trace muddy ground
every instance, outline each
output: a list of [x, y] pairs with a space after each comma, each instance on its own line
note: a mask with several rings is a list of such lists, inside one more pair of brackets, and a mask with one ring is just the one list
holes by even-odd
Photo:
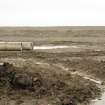
[[13, 65], [13, 67], [12, 68], [8, 68], [8, 70], [13, 72], [16, 71], [16, 73], [26, 73], [31, 74], [31, 75], [35, 80], [37, 79], [38, 81], [33, 83], [33, 86], [29, 89], [25, 89], [17, 87], [14, 87], [8, 79], [8, 75], [1, 77], [0, 84], [0, 105], [86, 105], [90, 104], [91, 100], [95, 99], [99, 97], [100, 97], [102, 92], [101, 87], [103, 87], [105, 83], [105, 49], [104, 43], [105, 45], [105, 28], [103, 27], [99, 28], [93, 27], [80, 28], [76, 27], [77, 28], [70, 27], [67, 27], [63, 28], [40, 28], [42, 29], [36, 28], [0, 28], [0, 40], [3, 41], [33, 41], [35, 46], [42, 45], [61, 45], [78, 46], [74, 48], [57, 49], [43, 50], [25, 51], [21, 52], [17, 51], [0, 51], [0, 63], [3, 62], [7, 62]]

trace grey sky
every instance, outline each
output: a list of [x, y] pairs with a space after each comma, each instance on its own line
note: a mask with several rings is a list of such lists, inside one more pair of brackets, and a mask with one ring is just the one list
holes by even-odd
[[50, 26], [75, 25], [105, 25], [105, 0], [0, 0], [0, 26]]

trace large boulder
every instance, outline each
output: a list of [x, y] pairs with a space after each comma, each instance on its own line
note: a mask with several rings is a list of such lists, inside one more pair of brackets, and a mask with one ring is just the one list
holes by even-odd
[[32, 76], [28, 75], [30, 74], [24, 73], [16, 73], [13, 77], [11, 82], [14, 87], [19, 88], [25, 89], [26, 88], [31, 88], [33, 84], [33, 80]]

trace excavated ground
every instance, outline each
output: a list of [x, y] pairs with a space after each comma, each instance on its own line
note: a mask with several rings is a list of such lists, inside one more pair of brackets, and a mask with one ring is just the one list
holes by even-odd
[[54, 53], [31, 51], [33, 52], [22, 52], [24, 53], [18, 52], [10, 52], [6, 51], [8, 52], [0, 52], [0, 62], [7, 62], [13, 65], [13, 67], [8, 67], [8, 70], [11, 71], [10, 74], [11, 76], [14, 72], [22, 74], [28, 73], [26, 74], [31, 74], [34, 80], [38, 80], [32, 84], [35, 84], [29, 89], [24, 89], [19, 87], [15, 87], [9, 82], [8, 75], [1, 77], [0, 88], [0, 105], [51, 105], [85, 105], [89, 104], [90, 100], [95, 99], [95, 98], [100, 96], [101, 95], [101, 91], [100, 86], [105, 83], [104, 82], [105, 77], [104, 68], [104, 64], [105, 64], [104, 60], [98, 59], [97, 61], [96, 57], [96, 53], [97, 53], [97, 57], [98, 56], [104, 53], [103, 52], [93, 52], [87, 53], [85, 51], [85, 54], [81, 52], [80, 54], [74, 53]]
[[[85, 105], [90, 104], [90, 101], [96, 99], [101, 96], [102, 89], [105, 85], [105, 31], [105, 27], [48, 27], [37, 27], [39, 28], [29, 27], [1, 27], [0, 30], [0, 41], [32, 41], [36, 47], [34, 47], [34, 51], [28, 51], [18, 52], [14, 51], [8, 52], [10, 51], [0, 51], [0, 63], [4, 62], [8, 62], [14, 66], [8, 67], [8, 71], [2, 72], [6, 75], [0, 75], [0, 105]], [[25, 86], [29, 85], [28, 89], [17, 86], [20, 85], [14, 79], [14, 71], [16, 75], [20, 75], [27, 74], [26, 78], [22, 80], [25, 80], [29, 82], [22, 82]], [[105, 101], [105, 97], [103, 96], [103, 104], [93, 104], [96, 105], [104, 105]], [[50, 46], [49, 48], [43, 50], [43, 46]], [[70, 46], [69, 48], [65, 47], [66, 48], [61, 48], [61, 46]], [[51, 49], [51, 46], [55, 46], [54, 49]], [[60, 45], [59, 49], [55, 48]], [[29, 80], [33, 77], [32, 81]], [[42, 46], [40, 50], [41, 44]], [[0, 68], [0, 70], [2, 69], [4, 68]]]

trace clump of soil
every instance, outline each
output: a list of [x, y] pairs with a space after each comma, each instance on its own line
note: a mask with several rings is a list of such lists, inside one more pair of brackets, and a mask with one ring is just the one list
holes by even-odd
[[[38, 102], [40, 100], [46, 99], [47, 103], [49, 103], [52, 105], [77, 105], [77, 103], [86, 103], [91, 99], [93, 99], [100, 94], [100, 89], [93, 83], [87, 80], [84, 80], [82, 77], [78, 76], [73, 76], [68, 73], [64, 72], [57, 73], [53, 71], [52, 74], [50, 71], [50, 75], [49, 77], [49, 72], [41, 70], [34, 70], [34, 73], [33, 73], [23, 70], [27, 68], [21, 67], [16, 67], [13, 65], [8, 63], [4, 63], [1, 67], [0, 65], [0, 94], [1, 100], [3, 97], [4, 96], [9, 98], [9, 100], [14, 100], [18, 101], [18, 104], [19, 105], [22, 105], [20, 104], [24, 103], [24, 97], [29, 98], [30, 101], [30, 97]], [[17, 104], [13, 104], [16, 105], [17, 105]], [[19, 103], [20, 102], [22, 103]]]

